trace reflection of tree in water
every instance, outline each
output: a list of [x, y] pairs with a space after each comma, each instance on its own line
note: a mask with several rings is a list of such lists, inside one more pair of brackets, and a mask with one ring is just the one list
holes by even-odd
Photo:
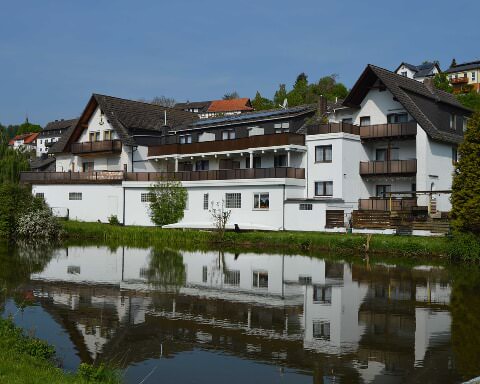
[[19, 242], [16, 244], [0, 243], [0, 311], [1, 311], [7, 298], [13, 296], [17, 302], [22, 301], [22, 293], [17, 289], [22, 285], [28, 282], [31, 274], [43, 271], [47, 263], [51, 260], [53, 253], [53, 247], [50, 243], [36, 242]]
[[167, 248], [155, 248], [151, 250], [149, 267], [146, 273], [147, 282], [158, 289], [172, 290], [177, 291], [185, 284], [186, 276], [185, 266], [183, 262], [183, 257], [180, 252]]
[[480, 375], [480, 267], [474, 267], [468, 269], [462, 268], [454, 272], [453, 277], [453, 286], [451, 298], [452, 332], [452, 345], [454, 354], [456, 370], [467, 380]]

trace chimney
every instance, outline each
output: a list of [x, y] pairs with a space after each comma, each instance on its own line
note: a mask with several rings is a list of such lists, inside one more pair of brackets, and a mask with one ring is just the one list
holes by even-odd
[[435, 87], [434, 83], [434, 79], [430, 77], [426, 78], [425, 78], [423, 82], [426, 87], [427, 87], [429, 91], [433, 93], [436, 87]]
[[320, 116], [324, 116], [327, 112], [327, 99], [322, 95], [320, 95], [318, 102], [318, 112]]

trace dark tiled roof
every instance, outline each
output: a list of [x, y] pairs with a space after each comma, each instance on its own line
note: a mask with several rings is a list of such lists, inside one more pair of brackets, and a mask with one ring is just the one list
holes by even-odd
[[66, 132], [62, 132], [62, 134], [58, 141], [56, 142], [50, 147], [49, 152], [50, 154], [60, 153], [64, 152], [66, 146], [69, 140], [73, 133], [76, 126], [76, 124], [74, 124], [67, 128]]
[[437, 89], [428, 87], [423, 83], [397, 74], [373, 65], [368, 65], [351, 91], [345, 100], [344, 105], [352, 107], [358, 107], [375, 81], [379, 79], [415, 120], [426, 132], [430, 137], [436, 140], [458, 143], [462, 140], [462, 136], [454, 131], [449, 132], [441, 129], [436, 122], [438, 118], [436, 114], [439, 108], [438, 104], [442, 103], [456, 110], [460, 110], [467, 115], [472, 112], [464, 107], [453, 95]]
[[65, 119], [57, 120], [48, 123], [42, 131], [42, 132], [56, 130], [63, 130], [67, 129], [71, 126], [76, 124], [78, 120], [78, 118], [74, 118], [76, 119], [72, 119], [64, 120]]
[[414, 77], [414, 78], [418, 78], [432, 76], [433, 74], [433, 70], [437, 64], [433, 62], [429, 62], [418, 65], [414, 65], [404, 62], [400, 64], [400, 66], [394, 71], [397, 72], [398, 70], [402, 65], [406, 67], [412, 71], [415, 72]]
[[184, 110], [196, 108], [199, 110], [199, 113], [203, 113], [207, 111], [212, 101], [202, 101], [198, 102], [194, 102], [178, 103], [173, 107], [176, 109]]
[[31, 161], [30, 164], [30, 168], [33, 170], [43, 170], [47, 168], [56, 161], [55, 157], [49, 156], [51, 157], [43, 158], [37, 158]]
[[459, 64], [456, 65], [456, 66], [448, 68], [445, 72], [446, 73], [452, 73], [464, 71], [474, 69], [479, 69], [480, 67], [480, 61], [472, 61], [474, 62], [470, 62]]

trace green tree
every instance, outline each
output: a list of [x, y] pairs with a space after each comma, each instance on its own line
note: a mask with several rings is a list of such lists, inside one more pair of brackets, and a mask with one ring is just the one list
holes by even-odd
[[272, 101], [266, 98], [262, 97], [259, 91], [257, 91], [256, 94], [255, 98], [251, 101], [252, 105], [255, 110], [262, 110], [273, 109], [274, 105]]
[[275, 93], [273, 100], [275, 106], [277, 109], [279, 105], [283, 105], [284, 100], [287, 99], [287, 95], [286, 86], [285, 84], [279, 84], [279, 88]]
[[336, 73], [331, 75], [322, 77], [316, 84], [311, 84], [309, 88], [310, 88], [310, 93], [314, 97], [306, 101], [310, 103], [317, 102], [319, 97], [323, 95], [326, 99], [333, 102], [337, 99], [343, 99], [348, 95], [348, 90], [344, 84], [337, 82], [337, 77]]
[[464, 140], [459, 146], [458, 150], [459, 160], [456, 165], [453, 180], [451, 201], [452, 203], [452, 223], [455, 229], [460, 231], [480, 234], [480, 129], [480, 113], [476, 113], [470, 120], [464, 135]]
[[223, 96], [223, 100], [231, 100], [240, 98], [238, 93], [237, 91], [234, 91], [227, 93]]
[[185, 281], [185, 266], [183, 261], [183, 257], [180, 252], [167, 248], [155, 248], [151, 251], [150, 258], [149, 267], [147, 271], [147, 282], [156, 288], [165, 289], [173, 289], [176, 291], [184, 285]]
[[174, 180], [161, 180], [150, 188], [150, 216], [152, 220], [156, 225], [161, 226], [176, 223], [184, 217], [184, 210], [186, 209], [187, 197], [188, 197], [187, 190], [182, 186], [181, 182]]
[[457, 95], [458, 100], [466, 107], [473, 110], [477, 112], [480, 112], [480, 94], [475, 91], [473, 91], [466, 93]]
[[28, 118], [24, 123], [19, 126], [16, 134], [19, 135], [27, 133], [34, 133], [39, 132], [43, 129], [42, 128], [41, 126], [37, 124], [33, 124], [29, 123]]
[[453, 88], [451, 85], [447, 75], [444, 73], [437, 73], [434, 77], [433, 82], [434, 86], [438, 89], [442, 90], [446, 92], [451, 93], [453, 92]]
[[7, 183], [17, 183], [19, 180], [20, 172], [29, 170], [28, 154], [13, 149], [8, 146], [8, 140], [7, 133], [3, 131], [0, 137], [0, 184]]
[[287, 94], [288, 106], [295, 106], [307, 103], [306, 102], [306, 97], [309, 90], [308, 83], [308, 78], [306, 74], [302, 72], [298, 75], [292, 90]]

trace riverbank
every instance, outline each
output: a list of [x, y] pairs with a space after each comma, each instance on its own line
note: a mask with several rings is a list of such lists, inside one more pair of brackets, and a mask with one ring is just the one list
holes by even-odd
[[387, 254], [393, 256], [440, 258], [458, 261], [478, 261], [480, 257], [480, 241], [473, 236], [461, 235], [449, 238], [445, 237], [426, 237], [410, 236], [376, 235], [371, 236], [355, 234], [312, 232], [227, 232], [222, 242], [219, 242], [215, 232], [195, 230], [183, 230], [163, 229], [156, 227], [119, 226], [107, 224], [71, 221], [64, 221], [63, 226], [66, 238], [72, 240], [99, 240], [107, 242], [114, 241], [126, 246], [130, 245], [134, 246], [139, 244], [180, 246], [185, 248], [204, 249], [221, 248], [242, 251], [253, 249], [268, 251], [305, 252], [327, 251], [336, 252], [351, 252], [364, 254], [367, 248], [370, 254]]
[[115, 372], [102, 367], [98, 368], [94, 368], [88, 365], [82, 365], [77, 374], [72, 374], [66, 373], [54, 365], [53, 359], [55, 352], [54, 348], [45, 342], [35, 338], [24, 335], [21, 329], [16, 327], [11, 320], [0, 318], [0, 383], [21, 384], [27, 383], [32, 384], [85, 384], [89, 383], [106, 384], [115, 384], [120, 383], [118, 376]]

